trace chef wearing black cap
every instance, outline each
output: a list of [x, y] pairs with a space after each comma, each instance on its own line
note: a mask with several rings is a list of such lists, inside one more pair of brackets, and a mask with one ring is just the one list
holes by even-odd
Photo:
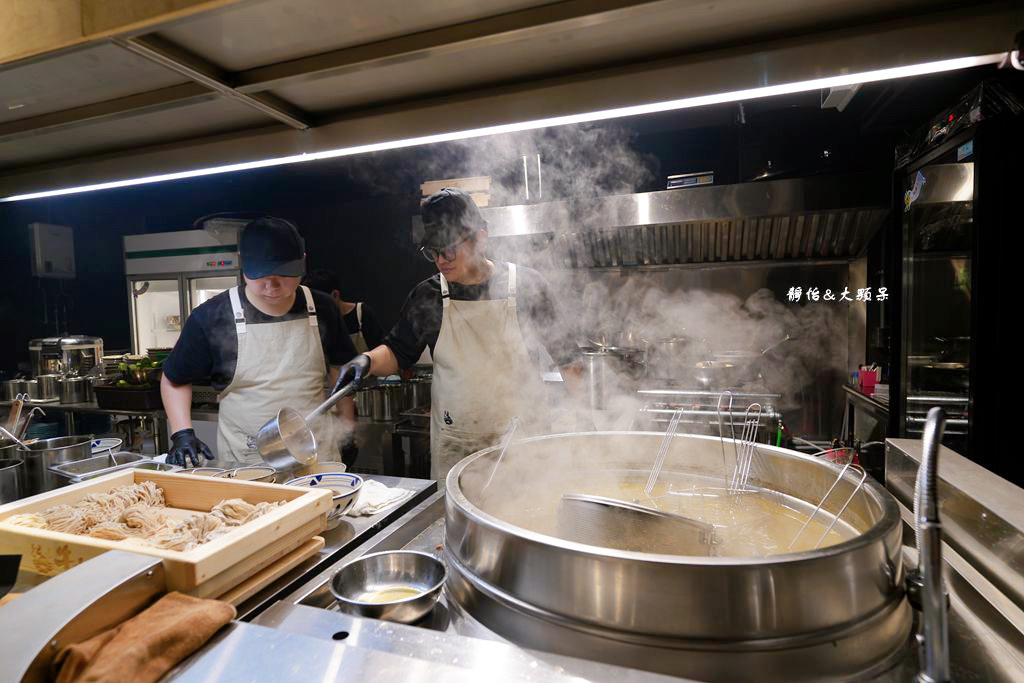
[[[213, 459], [210, 449], [195, 435], [191, 422], [192, 383], [207, 380], [220, 391], [218, 418], [218, 460], [254, 465], [262, 461], [249, 438], [282, 407], [292, 407], [305, 415], [324, 400], [325, 375], [333, 385], [339, 366], [356, 356], [339, 311], [328, 295], [299, 285], [305, 270], [305, 244], [293, 223], [268, 216], [247, 223], [240, 236], [239, 247], [244, 283], [214, 297], [192, 311], [175, 346], [163, 366], [161, 393], [173, 437], [167, 461], [178, 465], [198, 465], [203, 458]], [[343, 440], [345, 435], [323, 423], [313, 426], [322, 460], [324, 445]], [[351, 418], [351, 400], [342, 403], [341, 412]]]
[[422, 216], [425, 230], [420, 253], [437, 266], [439, 272], [416, 286], [406, 300], [398, 322], [380, 345], [343, 367], [338, 382], [359, 381], [367, 374], [386, 376], [413, 365], [427, 346], [431, 349], [433, 364], [431, 407], [431, 477], [441, 480], [457, 461], [476, 450], [493, 444], [515, 416], [521, 421], [520, 433], [546, 431], [545, 391], [541, 377], [541, 348], [565, 372], [577, 373], [575, 337], [558, 313], [548, 285], [537, 270], [490, 260], [486, 252], [486, 223], [469, 194], [456, 189], [444, 189], [423, 201]]

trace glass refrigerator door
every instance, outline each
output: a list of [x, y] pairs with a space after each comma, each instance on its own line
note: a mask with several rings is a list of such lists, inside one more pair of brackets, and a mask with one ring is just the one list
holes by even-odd
[[133, 340], [136, 353], [146, 353], [148, 349], [173, 347], [179, 337], [183, 321], [179, 283], [179, 279], [166, 279], [134, 280], [130, 282], [132, 301], [133, 327]]
[[224, 276], [202, 277], [189, 278], [189, 313], [206, 301], [220, 293], [238, 284], [238, 276]]
[[966, 456], [969, 421], [971, 326], [971, 273], [974, 200], [974, 169], [972, 163], [935, 165], [922, 168], [909, 179], [904, 200], [904, 328], [903, 335], [905, 432], [908, 437], [920, 438], [928, 410], [935, 406], [943, 407], [948, 416], [944, 444]]

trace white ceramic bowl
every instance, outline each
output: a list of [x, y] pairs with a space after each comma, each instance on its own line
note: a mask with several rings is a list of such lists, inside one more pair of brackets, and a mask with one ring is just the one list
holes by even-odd
[[91, 451], [94, 454], [99, 454], [105, 452], [115, 452], [120, 451], [124, 441], [120, 438], [110, 437], [92, 440]]
[[333, 500], [334, 506], [332, 512], [328, 515], [329, 519], [335, 519], [345, 514], [354, 504], [357, 498], [363, 482], [362, 478], [357, 475], [348, 473], [324, 473], [303, 476], [287, 481], [285, 485], [292, 486], [322, 488], [333, 490]]

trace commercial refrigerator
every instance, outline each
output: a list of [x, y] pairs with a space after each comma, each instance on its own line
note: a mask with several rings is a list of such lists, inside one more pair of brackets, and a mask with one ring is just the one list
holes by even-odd
[[238, 284], [240, 271], [236, 230], [190, 230], [125, 236], [123, 240], [125, 269], [130, 305], [132, 348], [134, 353], [146, 353], [147, 349], [173, 347], [189, 314], [199, 305], [216, 295]]
[[944, 444], [1009, 480], [1021, 483], [1011, 441], [1015, 409], [1011, 397], [1017, 389], [1019, 373], [1014, 371], [1020, 356], [1015, 326], [1021, 253], [1019, 161], [1024, 150], [1024, 102], [998, 83], [984, 83], [931, 121], [916, 149], [905, 148], [897, 170], [903, 206], [900, 282], [899, 357], [894, 369], [890, 433], [921, 439], [925, 416], [932, 407], [941, 406], [948, 415]]

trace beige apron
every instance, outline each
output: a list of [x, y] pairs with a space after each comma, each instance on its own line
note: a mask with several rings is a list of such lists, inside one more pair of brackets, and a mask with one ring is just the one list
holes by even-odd
[[[306, 286], [301, 287], [306, 303], [307, 317], [292, 320], [247, 325], [237, 285], [230, 290], [238, 347], [237, 363], [231, 383], [220, 393], [218, 421], [218, 460], [225, 464], [239, 461], [248, 464], [262, 464], [262, 457], [247, 443], [262, 425], [275, 416], [282, 407], [293, 407], [305, 416], [325, 399], [323, 386], [326, 366], [312, 294]], [[318, 435], [318, 448], [322, 444]]]
[[433, 374], [431, 398], [431, 478], [442, 480], [456, 463], [467, 455], [497, 442], [513, 417], [520, 417], [519, 437], [540, 430], [544, 413], [544, 388], [540, 371], [530, 359], [519, 324], [516, 309], [516, 266], [509, 263], [507, 299], [471, 301], [451, 300], [447, 280], [440, 274], [443, 313], [438, 339], [433, 350]]
[[363, 335], [362, 330], [363, 321], [362, 318], [362, 302], [358, 302], [356, 305], [356, 315], [359, 328], [357, 332], [349, 335], [356, 352], [360, 354], [365, 353], [369, 350], [367, 343]]

